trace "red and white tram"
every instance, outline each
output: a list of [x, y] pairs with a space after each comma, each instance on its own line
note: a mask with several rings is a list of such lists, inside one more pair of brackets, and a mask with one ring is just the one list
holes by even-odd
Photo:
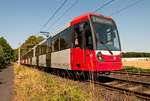
[[34, 47], [21, 58], [22, 60], [22, 64], [34, 65], [35, 66], [54, 68], [69, 70], [74, 71], [89, 71], [102, 72], [106, 72], [120, 70], [122, 69], [121, 53], [121, 49], [119, 36], [115, 21], [110, 17], [105, 16], [93, 13], [89, 13], [77, 17], [75, 18], [68, 24], [63, 27], [51, 36]]

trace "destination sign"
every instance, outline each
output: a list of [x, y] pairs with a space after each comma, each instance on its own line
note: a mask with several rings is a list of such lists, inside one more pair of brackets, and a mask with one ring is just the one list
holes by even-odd
[[113, 21], [109, 19], [102, 18], [100, 17], [92, 16], [92, 20], [93, 22], [102, 23], [106, 24], [113, 25]]

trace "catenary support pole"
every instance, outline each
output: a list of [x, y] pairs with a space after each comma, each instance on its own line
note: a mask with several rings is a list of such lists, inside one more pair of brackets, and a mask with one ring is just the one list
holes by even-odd
[[19, 42], [18, 53], [18, 63], [20, 66], [20, 50], [21, 44]]

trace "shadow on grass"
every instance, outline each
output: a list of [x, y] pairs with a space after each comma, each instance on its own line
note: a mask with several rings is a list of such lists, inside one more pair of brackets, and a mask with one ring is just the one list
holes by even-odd
[[43, 67], [43, 68], [41, 67], [39, 68], [27, 65], [30, 67], [35, 68], [41, 71], [54, 75], [64, 78], [76, 81], [78, 81], [82, 82], [91, 80], [95, 82], [105, 83], [114, 81], [114, 79], [112, 78], [107, 77], [109, 76], [100, 76], [93, 72], [89, 72], [77, 71], [65, 70], [61, 69], [47, 68]]

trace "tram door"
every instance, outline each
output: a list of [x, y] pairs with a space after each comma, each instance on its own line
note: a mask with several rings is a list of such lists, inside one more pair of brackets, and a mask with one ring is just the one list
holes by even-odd
[[71, 51], [72, 65], [72, 70], [84, 70], [85, 64], [84, 63], [85, 59], [83, 58], [85, 57], [84, 54], [85, 56], [84, 51], [84, 40], [83, 27], [83, 23], [79, 23], [79, 24], [74, 25], [73, 30], [73, 47]]
[[52, 50], [51, 43], [51, 39], [50, 37], [47, 41], [47, 45], [46, 56], [46, 67], [51, 67], [51, 54]]
[[93, 47], [93, 38], [90, 26], [89, 22], [88, 22], [84, 24], [84, 31], [85, 43], [84, 41], [85, 45], [84, 48], [85, 46], [85, 70], [88, 71], [93, 71], [94, 70], [93, 59], [94, 54]]
[[39, 46], [37, 46], [36, 51], [36, 66], [39, 67]]

